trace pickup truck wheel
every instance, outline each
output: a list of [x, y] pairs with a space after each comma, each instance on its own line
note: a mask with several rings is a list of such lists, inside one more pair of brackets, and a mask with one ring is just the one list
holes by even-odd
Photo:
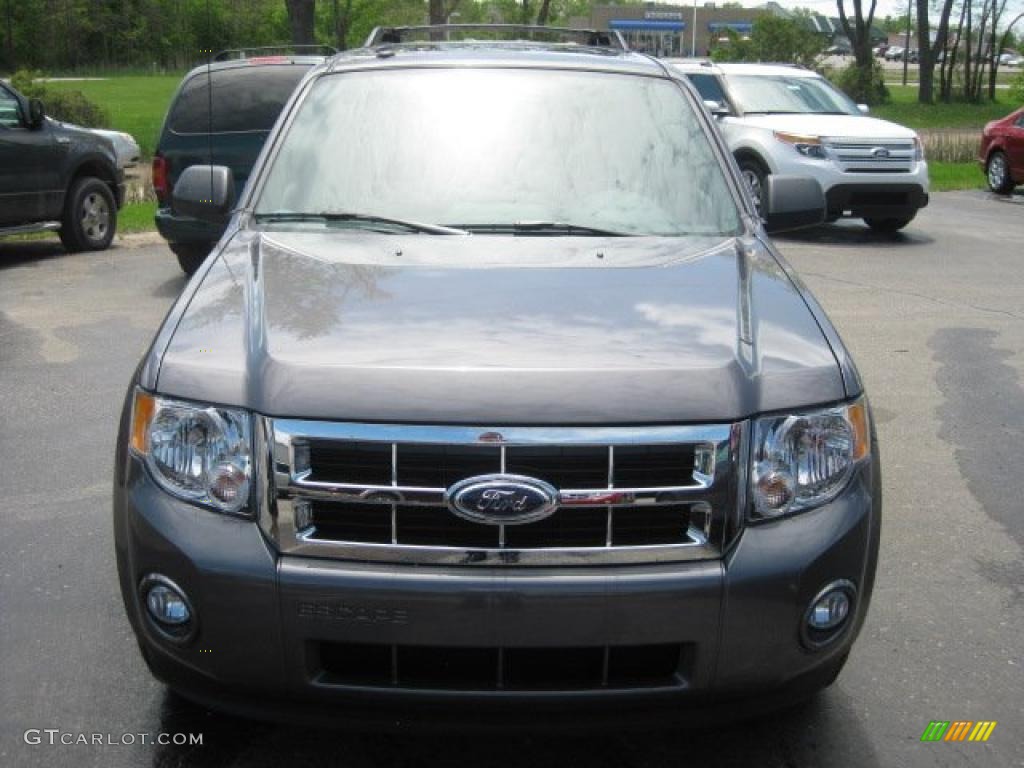
[[990, 155], [986, 164], [986, 175], [989, 188], [995, 193], [1003, 195], [1013, 192], [1014, 184], [1009, 171], [1009, 166], [1006, 155], [1001, 151], [997, 150]]
[[908, 217], [892, 218], [868, 217], [864, 219], [865, 223], [874, 231], [886, 233], [894, 233], [906, 227], [914, 218], [914, 215]]
[[759, 215], [764, 216], [762, 202], [765, 182], [768, 172], [760, 162], [750, 157], [742, 157], [737, 161], [742, 175], [747, 184]]
[[186, 274], [191, 275], [198, 269], [212, 249], [212, 244], [187, 244], [173, 243], [168, 245], [176, 257], [181, 268]]
[[116, 229], [117, 209], [113, 194], [107, 184], [95, 177], [83, 177], [73, 183], [67, 197], [60, 232], [60, 238], [66, 250], [72, 252], [104, 250], [109, 247]]

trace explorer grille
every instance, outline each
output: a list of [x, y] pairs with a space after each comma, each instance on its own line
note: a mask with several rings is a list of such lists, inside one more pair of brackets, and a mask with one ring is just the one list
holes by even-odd
[[[537, 565], [668, 561], [717, 558], [738, 527], [740, 474], [736, 457], [743, 454], [744, 425], [623, 428], [484, 428], [354, 424], [263, 419], [261, 430], [270, 447], [272, 471], [262, 472], [265, 489], [261, 526], [280, 551], [290, 554], [367, 561], [481, 565]], [[549, 484], [558, 493], [554, 513], [534, 522], [498, 525], [466, 520], [450, 510], [446, 491], [457, 482], [484, 475], [519, 475]]]
[[832, 138], [823, 140], [827, 149], [837, 161], [843, 171], [850, 173], [909, 173], [912, 169], [916, 150], [912, 140], [881, 139], [877, 141], [860, 139]]

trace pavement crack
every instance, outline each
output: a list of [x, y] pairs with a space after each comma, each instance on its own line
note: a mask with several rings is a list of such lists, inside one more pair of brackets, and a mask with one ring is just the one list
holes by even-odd
[[1008, 310], [956, 302], [917, 292], [895, 289], [879, 285], [826, 274], [800, 270], [801, 276], [813, 277], [884, 293], [921, 299], [946, 306], [1003, 316], [1018, 320], [1024, 320], [1024, 316]]

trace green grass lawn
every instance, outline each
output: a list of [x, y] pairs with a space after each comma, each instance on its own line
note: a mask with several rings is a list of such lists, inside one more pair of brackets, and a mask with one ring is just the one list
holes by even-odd
[[977, 163], [959, 163], [929, 162], [929, 173], [932, 192], [986, 188], [985, 174]]
[[916, 130], [949, 128], [980, 129], [989, 121], [1003, 117], [1021, 105], [1011, 103], [1009, 95], [1006, 91], [996, 91], [1000, 101], [977, 104], [958, 103], [925, 105], [917, 102], [917, 88], [913, 86], [889, 86], [891, 97], [890, 103], [872, 108], [872, 115], [904, 125]]
[[[1019, 74], [1021, 70], [1012, 68], [1000, 67], [996, 80], [997, 84], [1007, 84], [1013, 81], [1015, 77]], [[903, 75], [902, 68], [897, 69], [885, 68], [885, 81], [887, 85], [901, 84]], [[907, 80], [909, 84], [918, 82], [918, 71], [912, 67], [908, 72]], [[984, 81], [987, 88], [988, 78], [987, 70]], [[937, 66], [935, 76], [937, 85], [938, 77], [938, 68]]]
[[155, 230], [154, 218], [156, 207], [156, 202], [139, 202], [137, 203], [128, 203], [119, 211], [117, 231], [122, 234]]
[[129, 133], [136, 139], [146, 159], [152, 156], [163, 119], [174, 91], [180, 82], [182, 75], [169, 75], [139, 76], [115, 76], [105, 80], [87, 81], [46, 82], [47, 89], [79, 90], [107, 111], [111, 119], [111, 128]]

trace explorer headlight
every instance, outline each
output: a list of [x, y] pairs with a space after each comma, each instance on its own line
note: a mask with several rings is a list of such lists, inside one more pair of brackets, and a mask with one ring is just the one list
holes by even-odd
[[796, 134], [779, 131], [774, 131], [774, 135], [777, 140], [791, 145], [801, 154], [807, 157], [818, 159], [827, 159], [828, 156], [825, 148], [819, 136]]
[[218, 511], [243, 514], [248, 501], [252, 468], [250, 415], [245, 411], [186, 402], [155, 396], [137, 389], [134, 395], [131, 441], [131, 449], [143, 458], [156, 481], [171, 494], [183, 499], [212, 507]]
[[773, 518], [818, 506], [834, 498], [845, 486], [857, 464], [870, 454], [867, 404], [862, 398], [852, 403], [803, 413], [766, 417], [755, 420], [751, 476], [753, 507], [751, 515], [754, 520]]

